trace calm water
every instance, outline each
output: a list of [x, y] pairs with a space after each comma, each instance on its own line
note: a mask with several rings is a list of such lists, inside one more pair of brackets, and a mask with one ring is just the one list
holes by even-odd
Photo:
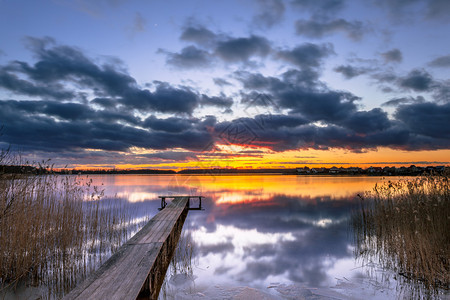
[[[158, 195], [202, 195], [206, 197], [203, 203], [204, 211], [190, 211], [183, 228], [182, 245], [191, 248], [193, 257], [188, 261], [191, 268], [188, 272], [169, 270], [159, 299], [395, 299], [404, 295], [393, 274], [383, 270], [375, 263], [356, 261], [354, 257], [353, 237], [349, 225], [351, 211], [359, 201], [357, 195], [372, 189], [376, 183], [399, 178], [322, 176], [293, 176], [271, 175], [250, 176], [242, 175], [215, 176], [165, 175], [89, 175], [94, 184], [104, 189], [104, 200], [122, 203], [131, 214], [135, 224], [143, 225], [147, 219], [155, 215], [160, 205]], [[33, 299], [33, 292], [26, 291], [26, 298]], [[133, 227], [133, 233], [139, 228]]]
[[159, 206], [158, 195], [200, 194], [207, 197], [203, 204], [206, 211], [191, 211], [185, 223], [183, 235], [193, 249], [192, 274], [185, 275], [169, 272], [164, 290], [159, 298], [176, 299], [225, 299], [234, 297], [238, 299], [291, 298], [337, 297], [338, 299], [361, 298], [379, 299], [396, 298], [395, 281], [375, 265], [369, 268], [361, 268], [362, 263], [354, 260], [352, 238], [348, 223], [351, 211], [357, 200], [357, 194], [369, 190], [385, 179], [378, 177], [282, 176], [278, 175], [246, 176], [242, 175], [230, 176], [149, 176], [119, 175], [115, 176], [93, 176], [94, 182], [104, 184], [106, 196], [128, 199], [130, 206], [136, 207], [136, 218], [141, 218], [146, 214], [155, 215]]

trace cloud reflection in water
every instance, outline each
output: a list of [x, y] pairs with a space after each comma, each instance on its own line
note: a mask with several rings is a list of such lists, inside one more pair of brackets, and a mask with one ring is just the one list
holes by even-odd
[[[194, 291], [204, 291], [212, 287], [223, 286], [240, 287], [245, 286], [266, 291], [274, 284], [293, 284], [309, 287], [334, 287], [341, 278], [356, 279], [362, 276], [360, 269], [353, 270], [357, 265], [354, 260], [352, 242], [348, 229], [348, 222], [357, 194], [372, 189], [375, 184], [384, 179], [377, 177], [265, 176], [201, 176], [177, 175], [175, 176], [130, 176], [126, 179], [117, 178], [110, 188], [116, 193], [131, 194], [138, 191], [140, 195], [163, 195], [171, 191], [187, 194], [197, 193], [207, 197], [202, 201], [206, 211], [191, 211], [184, 226], [185, 234], [190, 234], [195, 245], [194, 259], [197, 263], [194, 269], [195, 285]], [[146, 209], [156, 210], [150, 214], [156, 214], [159, 202], [156, 198], [148, 201], [133, 203], [151, 203]]]
[[354, 267], [351, 239], [348, 233], [348, 220], [357, 194], [372, 188], [380, 178], [354, 177], [339, 178], [331, 177], [259, 176], [216, 176], [214, 181], [209, 178], [202, 180], [203, 195], [207, 197], [204, 213], [191, 212], [185, 224], [186, 230], [191, 233], [197, 249], [196, 258], [199, 263], [196, 284], [201, 285], [221, 284], [242, 285], [258, 288], [266, 288], [273, 282], [304, 284], [311, 287], [323, 287], [337, 284], [335, 277], [340, 278], [351, 275], [350, 269]]

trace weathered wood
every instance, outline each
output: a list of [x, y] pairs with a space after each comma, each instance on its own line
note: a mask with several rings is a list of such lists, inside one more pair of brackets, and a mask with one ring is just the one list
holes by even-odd
[[[185, 196], [189, 198], [188, 205], [189, 210], [204, 210], [202, 207], [202, 198], [206, 198], [203, 196]], [[166, 198], [171, 199], [178, 197], [179, 196], [159, 196], [157, 197], [161, 199], [161, 207], [157, 209], [161, 210], [160, 211], [164, 209], [166, 206], [167, 205]], [[197, 207], [191, 207], [190, 203], [190, 199], [198, 199], [199, 201], [199, 206]]]
[[134, 236], [125, 244], [92, 275], [70, 292], [64, 299], [134, 299], [138, 298], [157, 299], [166, 272], [180, 236], [182, 228], [188, 212], [189, 197], [170, 197], [174, 200], [155, 216]]

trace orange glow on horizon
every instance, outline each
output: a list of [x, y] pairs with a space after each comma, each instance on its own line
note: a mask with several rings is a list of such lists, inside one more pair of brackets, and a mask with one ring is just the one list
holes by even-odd
[[307, 166], [311, 168], [330, 167], [334, 166], [341, 167], [357, 167], [366, 168], [372, 166], [394, 166], [396, 167], [414, 165], [418, 166], [439, 165], [450, 165], [450, 150], [420, 151], [407, 151], [382, 148], [361, 153], [356, 153], [346, 150], [341, 149], [319, 150], [294, 150], [282, 152], [272, 152], [266, 148], [246, 147], [231, 145], [219, 145], [216, 152], [200, 152], [195, 154], [198, 159], [187, 160], [183, 161], [165, 160], [161, 159], [156, 162], [135, 164], [130, 159], [130, 163], [117, 164], [113, 166], [110, 164], [81, 164], [72, 166], [72, 168], [92, 170], [99, 169], [111, 169], [114, 167], [119, 170], [130, 169], [162, 169], [178, 171], [184, 169], [202, 169], [225, 168], [248, 169], [294, 168]]

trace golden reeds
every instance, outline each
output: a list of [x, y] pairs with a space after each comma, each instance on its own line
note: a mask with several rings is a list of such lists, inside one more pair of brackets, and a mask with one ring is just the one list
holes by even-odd
[[41, 175], [0, 174], [0, 291], [21, 282], [49, 287], [48, 295], [42, 297], [60, 297], [100, 264], [102, 260], [110, 256], [129, 236], [129, 227], [132, 218], [126, 213], [123, 205], [101, 199], [104, 192], [92, 186], [92, 181], [82, 177], [49, 174]]
[[448, 170], [443, 175], [435, 174], [394, 182], [390, 181], [381, 185], [376, 185], [373, 191], [361, 196], [361, 207], [353, 213], [352, 222], [355, 235], [355, 253], [357, 258], [370, 259], [377, 256], [380, 265], [397, 273], [407, 282], [412, 283], [411, 287], [417, 288], [429, 295], [435, 293], [440, 289], [448, 290], [450, 283], [450, 184], [449, 179], [450, 175]]

